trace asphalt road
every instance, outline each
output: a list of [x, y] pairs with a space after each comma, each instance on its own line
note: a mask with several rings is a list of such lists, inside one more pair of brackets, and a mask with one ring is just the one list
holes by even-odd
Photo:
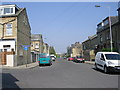
[[2, 72], [3, 72], [2, 76], [2, 80], [3, 88], [118, 88], [118, 76], [120, 76], [119, 74], [104, 74], [103, 72], [95, 70], [93, 65], [82, 63], [73, 63], [75, 62], [59, 59], [52, 63], [54, 64], [51, 66], [43, 66], [39, 67], [39, 66], [29, 69], [3, 69]]

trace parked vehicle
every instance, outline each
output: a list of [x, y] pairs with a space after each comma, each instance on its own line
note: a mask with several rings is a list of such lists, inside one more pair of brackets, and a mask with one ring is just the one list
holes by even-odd
[[50, 55], [51, 60], [54, 61], [55, 61], [56, 57], [54, 55]]
[[75, 60], [75, 57], [70, 57], [69, 56], [68, 61], [72, 61]]
[[67, 57], [62, 57], [65, 59], [67, 59]]
[[76, 56], [75, 60], [74, 61], [78, 63], [84, 63], [85, 62], [85, 58], [84, 60], [83, 56]]
[[52, 65], [52, 61], [49, 55], [50, 54], [45, 53], [41, 53], [39, 56], [38, 60], [39, 66], [42, 65], [47, 65], [45, 64], [49, 65]]
[[110, 72], [111, 71], [120, 72], [120, 54], [116, 52], [99, 52], [96, 54], [95, 61], [95, 67], [96, 69], [100, 69], [104, 71], [106, 73]]

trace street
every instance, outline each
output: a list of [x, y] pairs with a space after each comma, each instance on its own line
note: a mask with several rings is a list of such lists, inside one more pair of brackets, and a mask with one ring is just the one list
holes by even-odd
[[81, 63], [73, 63], [75, 62], [59, 59], [52, 63], [54, 64], [51, 66], [43, 66], [39, 67], [39, 66], [33, 68], [27, 69], [3, 69], [2, 80], [3, 88], [118, 88], [118, 74], [105, 74], [101, 71], [97, 71], [95, 70], [93, 65], [89, 64]]

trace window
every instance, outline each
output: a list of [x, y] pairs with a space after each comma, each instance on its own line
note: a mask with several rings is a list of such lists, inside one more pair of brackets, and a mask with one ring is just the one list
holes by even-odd
[[10, 45], [3, 45], [3, 48], [10, 48], [12, 46]]
[[4, 49], [4, 52], [7, 52], [7, 49]]
[[6, 27], [6, 35], [12, 35], [12, 24], [7, 24]]
[[107, 60], [120, 60], [120, 54], [105, 54]]
[[100, 35], [100, 42], [104, 41], [103, 40], [103, 39]]
[[106, 25], [109, 24], [108, 19], [103, 22], [105, 26]]
[[101, 60], [105, 60], [104, 57], [103, 53], [102, 55], [101, 53]]
[[0, 49], [0, 52], [2, 52], [2, 49]]
[[13, 13], [13, 8], [4, 8], [4, 14], [9, 14]]
[[110, 38], [110, 35], [108, 31], [107, 36], [107, 40], [111, 39]]
[[100, 29], [102, 28], [102, 24], [100, 24], [97, 26], [99, 30]]
[[33, 47], [33, 44], [30, 46]]
[[40, 44], [36, 43], [35, 49], [39, 49], [39, 45]]
[[3, 9], [1, 7], [0, 9], [0, 14], [2, 14], [3, 13]]

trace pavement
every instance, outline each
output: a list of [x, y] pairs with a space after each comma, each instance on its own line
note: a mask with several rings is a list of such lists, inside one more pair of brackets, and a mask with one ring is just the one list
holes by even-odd
[[95, 61], [85, 61], [86, 64], [89, 64], [94, 65], [95, 63]]
[[26, 65], [22, 65], [14, 67], [13, 67], [2, 65], [0, 65], [0, 68], [5, 69], [22, 69], [33, 68], [38, 66], [38, 62], [33, 62], [35, 63], [26, 64], [28, 65], [24, 64]]

